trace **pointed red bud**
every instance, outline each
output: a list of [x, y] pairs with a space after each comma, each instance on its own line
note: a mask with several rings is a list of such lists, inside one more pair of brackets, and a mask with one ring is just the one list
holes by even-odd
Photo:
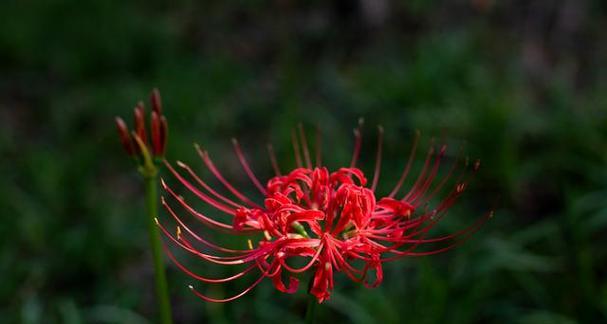
[[131, 140], [127, 126], [123, 119], [119, 117], [116, 117], [115, 119], [120, 139], [123, 146], [129, 156], [130, 156], [134, 155], [135, 151], [135, 149]]
[[144, 143], [147, 143], [146, 129], [145, 125], [144, 112], [144, 106], [142, 102], [139, 102], [135, 108], [134, 110], [135, 128], [135, 132]]
[[159, 115], [156, 111], [152, 111], [151, 116], [151, 134], [152, 154], [157, 157], [162, 155], [162, 144], [161, 121]]
[[162, 114], [162, 105], [160, 93], [158, 89], [154, 88], [150, 96], [151, 106], [152, 104], [152, 110], [155, 111], [160, 117]]
[[167, 140], [168, 136], [168, 124], [167, 120], [165, 116], [161, 116], [160, 119], [161, 123], [160, 132], [161, 136], [160, 137], [160, 156], [164, 156], [166, 149]]

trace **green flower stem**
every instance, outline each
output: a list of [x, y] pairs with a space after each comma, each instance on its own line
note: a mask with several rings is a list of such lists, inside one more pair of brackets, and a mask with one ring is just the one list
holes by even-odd
[[148, 227], [150, 243], [152, 250], [153, 262], [155, 274], [155, 283], [157, 300], [160, 314], [160, 323], [165, 324], [172, 324], [171, 308], [166, 277], [162, 254], [162, 244], [159, 230], [156, 224], [156, 219], [158, 216], [158, 178], [156, 172], [152, 172], [144, 175], [145, 185], [145, 200], [148, 216]]
[[318, 303], [317, 299], [312, 295], [310, 295], [306, 311], [305, 322], [305, 323], [310, 324], [312, 324], [316, 322], [316, 310]]

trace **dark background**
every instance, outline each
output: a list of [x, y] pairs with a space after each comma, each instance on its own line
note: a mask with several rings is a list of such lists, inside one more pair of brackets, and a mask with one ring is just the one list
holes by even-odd
[[[318, 309], [322, 322], [501, 323], [595, 323], [607, 320], [607, 38], [607, 4], [603, 1], [503, 1], [481, 0], [439, 1], [173, 1], [7, 1], [0, 3], [0, 212], [0, 322], [7, 323], [154, 323], [153, 276], [147, 244], [141, 180], [120, 146], [112, 119], [118, 114], [130, 120], [133, 105], [155, 86], [161, 89], [171, 130], [167, 158], [185, 161], [201, 169], [191, 143], [203, 143], [233, 180], [251, 192], [230, 149], [230, 136], [240, 137], [256, 171], [265, 176], [271, 173], [264, 151], [266, 141], [273, 142], [285, 166], [291, 165], [289, 131], [301, 121], [309, 130], [318, 124], [324, 132], [325, 158], [332, 169], [349, 161], [352, 144], [351, 131], [360, 116], [366, 119], [364, 162], [373, 161], [375, 125], [382, 124], [386, 130], [384, 169], [379, 193], [386, 191], [401, 171], [416, 128], [422, 132], [425, 149], [431, 137], [444, 138], [451, 146], [449, 157], [465, 142], [464, 155], [482, 159], [482, 168], [462, 201], [436, 231], [450, 232], [464, 227], [493, 207], [497, 215], [461, 248], [437, 256], [405, 259], [385, 265], [384, 285], [372, 290], [358, 286], [339, 273], [333, 298]], [[192, 281], [172, 266], [167, 273], [177, 322], [300, 322], [306, 305], [305, 282], [295, 296], [278, 293], [268, 280], [240, 300], [226, 304], [209, 304], [196, 299], [186, 287]], [[211, 290], [203, 284], [199, 288], [216, 296], [228, 296], [245, 286], [246, 280]], [[372, 163], [363, 163], [365, 172], [371, 173]]]

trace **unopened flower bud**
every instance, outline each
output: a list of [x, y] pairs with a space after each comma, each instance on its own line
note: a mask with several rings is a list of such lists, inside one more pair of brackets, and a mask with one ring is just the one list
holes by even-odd
[[160, 93], [158, 89], [154, 88], [151, 93], [150, 98], [152, 109], [154, 111], [159, 115], [162, 115], [162, 105]]
[[152, 111], [151, 116], [151, 136], [152, 154], [155, 156], [162, 156], [162, 139], [161, 126], [162, 128], [160, 117], [156, 111]]
[[134, 109], [134, 114], [135, 132], [144, 143], [147, 143], [147, 136], [146, 131], [144, 113], [145, 115], [143, 102], [139, 102], [135, 108]]
[[116, 117], [115, 119], [120, 139], [123, 146], [128, 155], [131, 156], [135, 154], [135, 149], [131, 140], [127, 126], [123, 119], [119, 117]]

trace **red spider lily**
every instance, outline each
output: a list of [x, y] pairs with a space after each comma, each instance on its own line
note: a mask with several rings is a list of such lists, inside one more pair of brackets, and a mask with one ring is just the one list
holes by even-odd
[[146, 129], [145, 114], [145, 110], [143, 102], [139, 102], [134, 109], [134, 121], [135, 129], [130, 133], [127, 126], [122, 118], [118, 117], [115, 118], [120, 139], [125, 150], [129, 156], [134, 156], [138, 157], [141, 164], [145, 163], [146, 157], [150, 152], [153, 158], [161, 159], [164, 157], [168, 132], [168, 126], [166, 118], [162, 113], [162, 106], [160, 94], [158, 90], [154, 89], [150, 96], [150, 100], [152, 108], [150, 115], [150, 136], [149, 140]]
[[[218, 279], [208, 278], [195, 273], [179, 262], [169, 248], [165, 247], [168, 257], [182, 270], [196, 280], [212, 284], [225, 283], [255, 272], [258, 276], [249, 287], [232, 297], [220, 299], [207, 296], [189, 286], [195, 294], [204, 300], [214, 302], [228, 302], [243, 296], [267, 277], [271, 279], [276, 289], [282, 292], [293, 293], [298, 289], [299, 273], [312, 272], [309, 291], [320, 303], [329, 298], [334, 286], [334, 272], [342, 272], [354, 281], [373, 288], [383, 281], [382, 263], [406, 256], [430, 255], [446, 251], [460, 244], [480, 227], [489, 217], [490, 213], [459, 232], [439, 237], [427, 238], [428, 233], [446, 213], [464, 191], [470, 174], [478, 169], [479, 163], [475, 162], [470, 172], [465, 172], [457, 178], [454, 186], [446, 185], [456, 169], [457, 162], [447, 171], [447, 175], [439, 181], [435, 181], [447, 147], [430, 148], [421, 171], [411, 188], [405, 193], [400, 193], [413, 162], [418, 140], [417, 135], [405, 168], [388, 196], [377, 198], [376, 193], [381, 167], [383, 128], [379, 128], [376, 162], [371, 183], [357, 166], [362, 142], [360, 127], [355, 130], [355, 145], [350, 165], [332, 172], [321, 165], [320, 142], [316, 145], [316, 162], [313, 167], [304, 131], [301, 125], [298, 133], [294, 132], [292, 137], [297, 168], [285, 174], [281, 174], [272, 146], [268, 147], [270, 162], [276, 174], [264, 187], [252, 170], [237, 141], [233, 140], [235, 153], [245, 173], [264, 198], [262, 205], [247, 197], [226, 180], [207, 152], [196, 146], [203, 163], [233, 197], [227, 197], [213, 189], [187, 165], [177, 161], [180, 172], [165, 162], [167, 167], [183, 186], [201, 200], [231, 218], [231, 222], [224, 222], [209, 217], [193, 208], [163, 181], [162, 186], [175, 201], [192, 216], [210, 227], [233, 233], [250, 235], [258, 234], [255, 244], [249, 239], [249, 249], [231, 249], [220, 246], [198, 235], [185, 224], [164, 198], [161, 202], [178, 225], [175, 236], [157, 220], [159, 226], [170, 242], [205, 261], [221, 265], [245, 267], [241, 271], [230, 277]], [[444, 191], [447, 195], [433, 207], [429, 209], [430, 200]], [[297, 266], [292, 264], [303, 258], [306, 262]], [[416, 251], [419, 246], [430, 246], [422, 251]], [[369, 273], [375, 273], [372, 281]]]

